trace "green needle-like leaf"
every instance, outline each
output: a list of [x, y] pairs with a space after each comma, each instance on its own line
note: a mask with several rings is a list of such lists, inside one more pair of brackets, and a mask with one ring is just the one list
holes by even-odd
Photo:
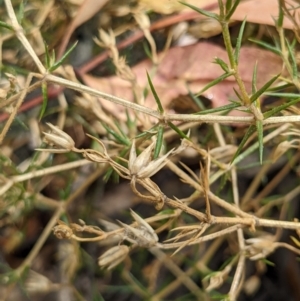
[[232, 103], [221, 107], [210, 109], [203, 111], [195, 113], [195, 115], [202, 115], [215, 113], [223, 111], [227, 111], [232, 110], [236, 108], [242, 106], [240, 105], [242, 104], [234, 102], [236, 103]]
[[19, 9], [16, 16], [19, 23], [20, 24], [21, 24], [24, 16], [24, 1], [21, 1], [19, 8]]
[[225, 73], [229, 73], [229, 68], [227, 63], [221, 59], [219, 58], [215, 58], [215, 59], [214, 63], [218, 64], [222, 68]]
[[233, 87], [233, 89], [236, 95], [241, 102], [242, 104], [244, 102], [242, 97], [238, 91], [237, 91], [235, 87]]
[[47, 83], [45, 82], [43, 82], [41, 87], [42, 91], [43, 100], [42, 105], [42, 106], [39, 116], [40, 121], [44, 115], [45, 112], [47, 107], [48, 99]]
[[162, 114], [164, 113], [164, 109], [163, 108], [160, 100], [157, 94], [150, 77], [147, 71], [147, 77], [149, 85], [151, 89], [152, 93], [154, 97], [158, 107], [158, 111]]
[[114, 137], [117, 141], [118, 142], [124, 145], [129, 146], [130, 144], [130, 140], [126, 138], [123, 137], [123, 136], [111, 129], [107, 126], [104, 124], [102, 124], [103, 126], [107, 131], [109, 133]]
[[179, 3], [180, 3], [188, 7], [189, 7], [199, 13], [210, 18], [212, 18], [216, 20], [219, 20], [219, 15], [199, 8], [190, 4], [183, 2], [179, 1]]
[[237, 7], [240, 2], [240, 0], [236, 0], [230, 10], [226, 15], [225, 19], [226, 19], [228, 22], [235, 11]]
[[290, 99], [288, 98], [292, 99], [295, 98], [299, 98], [300, 95], [299, 94], [291, 93], [279, 93], [281, 92], [276, 93], [270, 92], [266, 92], [265, 95], [275, 97], [286, 98]]
[[214, 80], [210, 82], [202, 89], [197, 93], [197, 95], [201, 95], [204, 92], [210, 88], [214, 86], [228, 77], [232, 75], [231, 71], [230, 73], [226, 73], [220, 76]]
[[63, 62], [67, 57], [73, 50], [76, 46], [78, 42], [77, 40], [66, 52], [61, 58], [61, 59], [54, 63], [48, 70], [51, 72], [55, 70], [60, 66], [61, 66]]
[[254, 125], [250, 125], [250, 126], [244, 136], [242, 140], [239, 145], [237, 150], [231, 161], [232, 164], [234, 161], [238, 156], [242, 150], [249, 137], [255, 132], [256, 128], [256, 126]]
[[260, 164], [262, 164], [263, 158], [263, 124], [261, 120], [257, 120], [256, 123], [257, 132], [258, 136], [259, 150], [259, 158]]
[[300, 102], [300, 98], [298, 94], [298, 98], [291, 100], [291, 101], [276, 107], [268, 111], [263, 114], [264, 115], [264, 119], [266, 119], [270, 117], [275, 115], [283, 110], [284, 110], [290, 106], [291, 106]]
[[278, 4], [279, 11], [279, 15], [277, 21], [275, 23], [278, 28], [282, 28], [283, 24], [284, 14], [282, 7], [282, 5], [280, 5], [280, 0], [279, 2], [279, 6]]
[[150, 138], [154, 135], [156, 135], [158, 129], [158, 125], [157, 124], [155, 125], [150, 129], [146, 131], [141, 133], [135, 137], [137, 139], [142, 138], [146, 138], [144, 139]]
[[294, 50], [292, 46], [289, 43], [287, 39], [286, 42], [288, 49], [289, 55], [291, 59], [292, 67], [292, 75], [293, 79], [297, 79], [298, 73], [297, 62], [294, 54]]
[[224, 5], [223, 0], [218, 0], [219, 10], [220, 16], [220, 20], [224, 21], [225, 12], [225, 8]]
[[281, 51], [280, 49], [273, 46], [269, 44], [259, 40], [251, 39], [251, 38], [248, 40], [267, 49], [278, 55], [281, 55]]
[[257, 91], [256, 82], [257, 84], [257, 62], [256, 62], [254, 67], [252, 79], [252, 94], [255, 94]]
[[225, 5], [226, 11], [226, 13], [227, 15], [230, 10], [232, 6], [232, 0], [227, 0]]
[[205, 107], [203, 103], [200, 98], [199, 98], [193, 93], [192, 92], [189, 88], [188, 84], [186, 85], [188, 92], [188, 94], [197, 106], [199, 108], [202, 110], [205, 110]]
[[45, 60], [46, 68], [49, 69], [51, 65], [51, 60], [49, 52], [48, 45], [47, 46], [46, 41], [44, 41], [45, 55]]
[[250, 97], [251, 102], [253, 102], [259, 98], [273, 83], [277, 80], [280, 75], [279, 73], [278, 75], [274, 77], [270, 80], [261, 88], [254, 94]]
[[188, 136], [171, 122], [169, 120], [168, 124], [170, 127], [171, 128], [182, 138], [184, 138], [188, 140], [191, 140]]
[[13, 30], [13, 27], [10, 25], [4, 22], [0, 21], [0, 27], [7, 28], [5, 29]]
[[240, 52], [242, 41], [244, 30], [246, 22], [246, 19], [244, 19], [244, 20], [241, 25], [241, 26], [237, 40], [236, 46], [234, 54], [234, 59], [237, 66], [238, 64]]
[[157, 159], [160, 153], [163, 142], [164, 127], [161, 124], [158, 129], [157, 136], [156, 144], [155, 147], [153, 157], [155, 159]]

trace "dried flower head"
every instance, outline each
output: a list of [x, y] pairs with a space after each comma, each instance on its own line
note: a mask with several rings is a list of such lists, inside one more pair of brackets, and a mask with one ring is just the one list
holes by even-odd
[[107, 49], [115, 48], [116, 41], [115, 40], [115, 36], [112, 30], [110, 29], [108, 33], [103, 30], [104, 29], [99, 29], [99, 39], [95, 38], [94, 37], [94, 42], [99, 46], [102, 48], [109, 48]]
[[106, 269], [110, 270], [116, 266], [124, 260], [127, 256], [129, 252], [129, 247], [125, 245], [118, 245], [120, 246], [115, 246], [110, 249], [100, 256], [98, 260], [98, 265], [103, 268], [108, 268]]
[[60, 153], [67, 152], [71, 151], [75, 149], [75, 143], [73, 139], [67, 134], [56, 126], [53, 125], [49, 123], [46, 124], [52, 129], [51, 133], [45, 133], [44, 131], [44, 139], [47, 144], [54, 145], [60, 148], [58, 149], [37, 149], [44, 151]]
[[151, 161], [151, 154], [155, 144], [155, 142], [151, 143], [137, 158], [136, 151], [135, 140], [133, 140], [131, 150], [129, 156], [129, 161], [128, 166], [131, 176], [135, 176], [138, 178], [148, 178], [152, 176], [160, 170], [167, 162], [167, 157], [175, 150], [173, 149], [168, 152], [168, 153], [157, 159]]
[[141, 29], [146, 30], [144, 29], [149, 29], [150, 27], [150, 21], [149, 17], [145, 13], [141, 11], [138, 11], [133, 15], [136, 21], [140, 27]]
[[232, 266], [231, 265], [227, 265], [224, 269], [213, 274], [210, 278], [209, 284], [207, 288], [206, 289], [207, 292], [209, 292], [215, 289], [220, 287], [224, 282], [227, 278], [232, 268]]
[[248, 245], [245, 249], [249, 255], [250, 260], [256, 260], [265, 258], [270, 254], [276, 250], [277, 246], [277, 245], [274, 241], [274, 237], [270, 235], [265, 235], [265, 236], [254, 238], [247, 239], [246, 242]]
[[53, 290], [57, 288], [58, 288], [58, 284], [55, 284], [51, 282], [48, 278], [32, 270], [31, 269], [28, 273], [27, 279], [25, 281], [25, 286], [26, 290], [30, 295], [30, 293], [34, 294], [41, 293], [48, 293]]
[[131, 214], [137, 223], [137, 227], [133, 227], [123, 223], [119, 221], [119, 222], [125, 229], [125, 239], [141, 247], [149, 248], [155, 246], [158, 242], [158, 237], [154, 230], [153, 229], [148, 223], [132, 210], [131, 209]]

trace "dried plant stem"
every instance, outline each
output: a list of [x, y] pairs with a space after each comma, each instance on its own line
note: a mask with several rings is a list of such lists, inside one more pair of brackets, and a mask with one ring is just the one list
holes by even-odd
[[27, 93], [28, 88], [33, 77], [33, 74], [29, 73], [28, 77], [27, 77], [24, 89], [23, 89], [17, 102], [5, 125], [0, 135], [0, 144], [1, 144], [6, 134], [16, 115], [19, 107], [20, 107]]
[[[238, 229], [237, 232], [239, 246], [240, 254], [236, 270], [235, 271], [232, 283], [231, 284], [230, 290], [228, 295], [229, 295], [230, 300], [234, 301], [238, 295], [239, 291], [241, 287], [242, 281], [244, 277], [245, 270], [245, 266], [246, 258], [243, 251], [245, 247], [244, 234], [242, 229]], [[231, 172], [232, 185], [234, 202], [238, 207], [239, 205], [239, 200], [238, 183], [236, 169], [232, 167]]]
[[[244, 226], [237, 224], [236, 224], [235, 225], [222, 230], [216, 232], [211, 234], [206, 235], [195, 240], [187, 244], [189, 246], [201, 243], [202, 242], [212, 240], [219, 237], [223, 236], [236, 231], [242, 227]], [[162, 244], [158, 246], [162, 249], [173, 249], [180, 248], [184, 242], [178, 242], [176, 243]]]
[[40, 170], [32, 171], [28, 173], [20, 175], [14, 176], [8, 179], [7, 180], [6, 184], [0, 189], [0, 195], [2, 195], [11, 187], [16, 183], [19, 183], [30, 179], [47, 175], [59, 172], [60, 171], [68, 170], [89, 164], [92, 164], [92, 162], [84, 159], [81, 160], [67, 163], [59, 165], [60, 166], [54, 166], [46, 168]]
[[130, 286], [134, 291], [137, 294], [144, 300], [149, 300], [150, 294], [151, 296], [150, 292], [146, 291], [139, 286], [134, 278], [130, 272], [131, 271], [123, 270], [121, 276], [122, 274], [122, 278], [127, 281], [130, 285]]
[[[209, 273], [210, 271], [206, 266], [206, 265], [211, 259], [224, 240], [225, 238], [224, 236], [216, 239], [208, 246], [208, 248], [196, 265], [191, 267], [185, 272], [187, 276], [191, 276], [195, 271], [196, 270], [200, 270], [200, 271], [205, 273]], [[162, 300], [177, 288], [181, 283], [179, 279], [176, 279], [164, 288], [161, 290], [150, 299], [152, 301]]]
[[[15, 101], [20, 99], [24, 92], [25, 87], [24, 89], [23, 89], [19, 92], [13, 95], [7, 99], [2, 101], [2, 99], [0, 105], [0, 109], [5, 107], [9, 105]], [[39, 80], [37, 81], [25, 89], [27, 94], [33, 91], [41, 86], [42, 82], [43, 81]], [[32, 75], [36, 77], [37, 74], [33, 73], [31, 73]], [[2, 121], [1, 119], [0, 121]]]
[[[268, 184], [268, 185], [253, 198], [251, 202], [251, 207], [254, 207], [259, 205], [260, 200], [267, 196], [282, 180], [288, 173], [295, 164], [299, 159], [300, 158], [300, 154], [298, 151], [285, 165], [276, 175]], [[245, 209], [248, 209], [247, 205]]]
[[[260, 185], [263, 178], [267, 173], [272, 166], [271, 162], [270, 164], [267, 163], [263, 165], [262, 166], [261, 168], [254, 178], [243, 196], [242, 200], [241, 201], [242, 206], [245, 206], [246, 203], [249, 202], [259, 186]], [[268, 159], [270, 160], [272, 159], [272, 155], [270, 155]]]
[[[215, 195], [210, 191], [209, 190], [208, 195], [209, 199], [218, 205], [231, 212], [239, 216], [245, 217], [254, 219], [252, 215], [246, 213], [235, 206], [221, 199]], [[203, 193], [203, 188], [197, 183], [191, 179], [188, 175], [172, 162], [170, 160], [167, 164], [167, 165], [170, 169], [171, 170], [187, 183], [193, 187], [198, 191], [202, 193]]]
[[269, 202], [265, 205], [259, 208], [256, 213], [257, 216], [262, 216], [272, 208], [272, 207], [281, 205], [281, 204], [290, 202], [300, 194], [300, 186], [298, 186], [285, 195], [271, 202]]
[[10, 0], [5, 0], [7, 11], [8, 14], [12, 24], [11, 24], [18, 38], [28, 52], [31, 57], [35, 63], [41, 74], [45, 74], [46, 70], [33, 49], [31, 45], [27, 39], [24, 34], [23, 28], [19, 24], [14, 11], [13, 8], [12, 4]]
[[281, 242], [277, 242], [274, 244], [278, 247], [282, 247], [287, 249], [293, 252], [298, 255], [300, 255], [300, 251], [299, 248], [294, 247], [291, 245], [287, 243]]
[[150, 251], [153, 254], [173, 273], [179, 281], [183, 284], [196, 296], [197, 296], [198, 300], [207, 300], [205, 294], [201, 291], [199, 287], [191, 278], [186, 275], [186, 272], [184, 272], [173, 262], [171, 258], [170, 258], [163, 252], [160, 249], [156, 248], [151, 248]]
[[237, 297], [239, 294], [240, 290], [242, 287], [243, 280], [245, 276], [245, 266], [246, 258], [244, 254], [242, 252], [239, 257], [238, 263], [231, 286], [228, 296], [230, 301], [235, 301]]
[[235, 61], [233, 48], [231, 42], [230, 34], [229, 29], [228, 22], [224, 20], [224, 21], [220, 23], [222, 27], [222, 31], [223, 35], [224, 43], [228, 56], [230, 64], [230, 66], [234, 71], [234, 76], [239, 87], [243, 101], [245, 106], [250, 106], [251, 102], [247, 92], [243, 81], [239, 73], [238, 68], [238, 67]]
[[[44, 75], [40, 75], [34, 74], [36, 77], [41, 78], [45, 81], [50, 82], [81, 92], [85, 92], [91, 95], [96, 96], [114, 103], [136, 111], [141, 112], [154, 117], [165, 122], [172, 121], [197, 122], [226, 124], [231, 123], [236, 123], [253, 124], [254, 120], [254, 117], [231, 116], [207, 115], [179, 114], [166, 114], [163, 116], [157, 111], [135, 103], [126, 100], [100, 91], [72, 81], [50, 74]], [[300, 116], [287, 116], [271, 117], [262, 121], [263, 124], [280, 123], [296, 122], [300, 122]]]
[[[210, 180], [210, 184], [214, 183], [214, 182], [227, 172], [230, 170], [231, 166], [237, 165], [239, 163], [243, 160], [249, 155], [253, 152], [258, 149], [260, 143], [256, 142], [254, 144], [250, 146], [235, 159], [230, 166], [229, 165], [227, 169], [220, 170], [211, 176]], [[278, 128], [273, 131], [269, 134], [264, 137], [263, 142], [265, 144], [270, 141], [274, 138], [279, 135], [290, 127], [290, 123], [287, 123], [282, 125]]]
[[17, 268], [16, 272], [20, 277], [25, 269], [30, 266], [33, 260], [34, 260], [47, 239], [53, 228], [57, 222], [57, 220], [60, 216], [65, 210], [65, 208], [63, 204], [59, 207], [58, 207], [47, 224], [42, 233], [39, 237], [33, 248], [31, 250], [29, 254], [19, 267]]
[[88, 177], [84, 183], [65, 201], [67, 202], [60, 203], [60, 205], [55, 211], [39, 238], [32, 249], [28, 255], [22, 263], [16, 270], [17, 274], [21, 275], [23, 273], [24, 269], [30, 266], [33, 260], [34, 260], [50, 234], [57, 221], [62, 213], [64, 213], [68, 205], [78, 197], [82, 192], [84, 190], [91, 185], [91, 183], [95, 181], [103, 172], [100, 168]]

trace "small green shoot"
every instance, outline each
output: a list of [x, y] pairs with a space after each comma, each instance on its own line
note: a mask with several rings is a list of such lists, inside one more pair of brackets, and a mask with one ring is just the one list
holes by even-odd
[[63, 56], [48, 69], [49, 72], [51, 72], [55, 70], [62, 65], [63, 62], [74, 49], [77, 45], [78, 41], [76, 41], [66, 52]]

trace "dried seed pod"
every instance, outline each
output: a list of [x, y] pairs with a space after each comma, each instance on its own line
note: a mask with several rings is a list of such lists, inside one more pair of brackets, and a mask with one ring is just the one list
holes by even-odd
[[250, 260], [258, 260], [266, 257], [273, 252], [274, 252], [277, 247], [277, 245], [274, 241], [274, 237], [269, 235], [268, 235], [256, 238], [251, 238], [246, 240], [246, 244], [250, 244], [244, 249], [248, 252]]
[[138, 224], [136, 228], [123, 223], [119, 221], [119, 222], [125, 229], [125, 239], [141, 247], [149, 248], [155, 246], [158, 242], [158, 236], [150, 225], [132, 210], [131, 209], [131, 214], [132, 216]]
[[155, 141], [151, 144], [137, 157], [136, 153], [135, 140], [133, 140], [131, 149], [130, 151], [128, 167], [130, 172], [131, 176], [135, 176], [138, 178], [147, 178], [152, 176], [160, 170], [167, 162], [167, 157], [175, 150], [173, 149], [171, 150], [166, 154], [159, 158], [155, 160], [151, 161], [151, 154], [155, 144]]
[[103, 268], [107, 268], [109, 270], [113, 268], [123, 261], [125, 259], [129, 252], [129, 247], [125, 245], [121, 245], [119, 246], [115, 246], [108, 250], [98, 258], [98, 265]]
[[[51, 128], [52, 132], [50, 133], [45, 133], [44, 131], [44, 139], [47, 144], [49, 144], [54, 145], [62, 149], [60, 149], [56, 151], [63, 152], [68, 152], [74, 149], [75, 147], [75, 143], [73, 139], [67, 134], [56, 126], [53, 125], [49, 123], [46, 124]], [[47, 149], [37, 149], [40, 150], [47, 151]], [[54, 152], [57, 150], [53, 150]]]

